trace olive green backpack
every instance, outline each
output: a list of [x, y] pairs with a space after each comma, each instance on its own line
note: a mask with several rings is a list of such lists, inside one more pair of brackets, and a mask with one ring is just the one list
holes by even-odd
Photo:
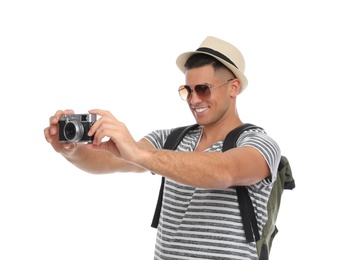
[[[277, 219], [278, 213], [280, 207], [281, 197], [285, 189], [291, 190], [295, 188], [295, 183], [288, 159], [284, 156], [281, 156], [277, 174], [277, 178], [273, 185], [268, 202], [267, 211], [268, 217], [267, 222], [263, 228], [261, 237], [260, 237], [256, 218], [253, 206], [246, 187], [244, 186], [236, 187], [236, 190], [243, 224], [247, 242], [252, 242], [256, 241], [258, 256], [258, 260], [268, 260], [273, 240], [278, 231], [278, 230], [275, 224]], [[167, 138], [163, 148], [166, 149], [175, 150], [178, 145], [188, 131], [195, 129], [199, 125], [195, 124], [188, 126], [180, 127], [173, 130]], [[223, 145], [222, 152], [235, 147], [238, 137], [246, 130], [261, 128], [251, 124], [243, 124], [230, 132], [224, 140]], [[151, 227], [157, 228], [161, 210], [165, 179], [163, 176], [155, 212], [152, 222]]]

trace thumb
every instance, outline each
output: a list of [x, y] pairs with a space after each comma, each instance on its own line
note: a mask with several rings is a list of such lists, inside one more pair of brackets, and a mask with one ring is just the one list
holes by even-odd
[[69, 154], [73, 154], [77, 148], [77, 143], [65, 143], [64, 142], [63, 147], [65, 151], [65, 153]]
[[93, 143], [89, 143], [87, 144], [87, 148], [95, 150], [105, 150], [111, 153], [117, 157], [120, 155], [119, 151], [115, 144], [110, 140], [107, 141], [99, 143], [101, 144], [95, 145]]
[[106, 150], [107, 148], [105, 144], [103, 142], [97, 145], [96, 145], [91, 142], [89, 143], [87, 143], [87, 148], [95, 150]]

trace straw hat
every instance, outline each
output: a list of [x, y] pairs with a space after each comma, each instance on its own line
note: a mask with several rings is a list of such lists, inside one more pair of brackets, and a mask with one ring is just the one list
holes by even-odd
[[176, 62], [179, 69], [180, 69], [184, 74], [185, 70], [184, 66], [189, 57], [197, 53], [201, 53], [209, 55], [215, 58], [231, 70], [234, 75], [240, 80], [241, 84], [241, 88], [240, 93], [247, 87], [248, 82], [244, 74], [245, 66], [245, 62], [243, 57], [240, 51], [236, 47], [231, 44], [227, 42], [212, 36], [208, 36], [201, 44], [199, 48], [195, 51], [186, 52], [178, 56]]

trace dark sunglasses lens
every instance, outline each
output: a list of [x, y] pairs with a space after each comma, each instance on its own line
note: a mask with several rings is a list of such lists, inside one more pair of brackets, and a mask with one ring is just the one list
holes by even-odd
[[190, 87], [186, 85], [184, 85], [179, 88], [179, 93], [180, 97], [184, 100], [187, 100], [190, 95], [190, 94], [192, 91]]
[[195, 91], [199, 97], [203, 97], [204, 98], [209, 96], [210, 94], [210, 90], [209, 86], [204, 84], [199, 84], [201, 85], [196, 85], [195, 87]]
[[[210, 96], [210, 91], [211, 93], [209, 86], [205, 84], [201, 84], [195, 86], [194, 90], [198, 96], [202, 98], [206, 98]], [[188, 85], [182, 85], [179, 89], [179, 93], [180, 97], [184, 100], [187, 100], [190, 96], [193, 91]]]

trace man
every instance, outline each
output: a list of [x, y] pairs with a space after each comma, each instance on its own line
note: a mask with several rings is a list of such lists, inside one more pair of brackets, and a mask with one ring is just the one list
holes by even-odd
[[[244, 59], [239, 50], [229, 43], [214, 37], [207, 37], [196, 51], [184, 53], [177, 58], [178, 67], [185, 75], [185, 84], [179, 88], [180, 97], [186, 101], [199, 127], [187, 133], [175, 151], [162, 149], [165, 141], [172, 129], [152, 132], [138, 142], [134, 140], [124, 124], [108, 111], [96, 109], [88, 111], [101, 117], [92, 126], [88, 135], [94, 135], [94, 143], [84, 144], [73, 144], [60, 143], [58, 139], [58, 122], [61, 115], [73, 113], [72, 110], [58, 111], [50, 119], [50, 125], [44, 131], [46, 140], [52, 145], [55, 150], [80, 169], [91, 173], [138, 172], [150, 171], [165, 178], [165, 186], [162, 210], [157, 231], [155, 259], [257, 259], [255, 242], [247, 243], [245, 237], [240, 216], [235, 186], [247, 186], [254, 206], [260, 232], [267, 219], [267, 210], [266, 206], [272, 185], [276, 178], [277, 169], [280, 158], [279, 146], [262, 130], [258, 129], [245, 132], [238, 138], [237, 147], [221, 153], [223, 140], [230, 131], [243, 124], [239, 117], [236, 106], [237, 96], [247, 87], [247, 80], [244, 74]], [[109, 137], [108, 141], [101, 142], [104, 137]]]

